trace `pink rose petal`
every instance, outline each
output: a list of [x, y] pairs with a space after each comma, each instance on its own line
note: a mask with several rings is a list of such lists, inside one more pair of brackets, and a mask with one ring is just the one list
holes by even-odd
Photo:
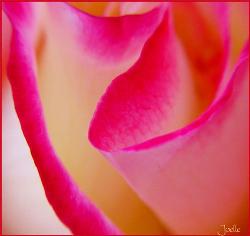
[[[243, 233], [246, 229], [247, 206], [248, 192], [248, 176], [249, 130], [248, 123], [249, 115], [248, 95], [248, 69], [248, 47], [241, 58], [224, 93], [202, 116], [187, 127], [134, 146], [112, 152], [112, 146], [106, 149], [99, 145], [102, 139], [90, 135], [91, 140], [107, 157], [126, 179], [133, 188], [141, 197], [176, 234], [215, 234], [222, 224], [239, 224]], [[103, 140], [111, 138], [107, 135]], [[146, 125], [144, 129], [149, 129]]]
[[29, 145], [33, 158], [38, 170], [48, 200], [63, 223], [71, 229], [72, 233], [77, 234], [116, 234], [119, 232], [99, 210], [83, 195], [64, 169], [52, 147], [49, 139], [43, 117], [41, 104], [36, 83], [36, 73], [34, 67], [34, 53], [32, 46], [35, 20], [31, 15], [36, 13], [33, 5], [28, 3], [5, 3], [4, 9], [12, 24], [13, 30], [10, 54], [8, 66], [8, 75], [11, 85], [15, 104], [15, 108], [18, 115], [25, 138]]
[[[63, 41], [68, 40], [67, 43], [72, 43], [72, 51], [74, 48], [74, 44], [84, 54], [90, 54], [89, 56], [96, 57], [90, 60], [97, 60], [101, 63], [109, 64], [118, 62], [122, 60], [130, 60], [131, 56], [138, 56], [138, 55], [144, 43], [161, 21], [165, 6], [159, 6], [144, 14], [138, 15], [129, 15], [114, 17], [96, 17], [85, 13], [65, 3], [48, 3], [48, 15], [54, 31], [53, 35], [57, 40], [60, 37], [64, 36]], [[58, 42], [60, 46], [60, 41], [58, 41]]]
[[[94, 17], [62, 3], [49, 3], [45, 17], [48, 21], [44, 30], [45, 40], [45, 45], [41, 55], [38, 59], [38, 74], [37, 79], [47, 127], [54, 148], [80, 188], [122, 229], [127, 233], [160, 232], [164, 231], [158, 219], [130, 189], [115, 171], [90, 144], [87, 138], [88, 126], [98, 100], [113, 79], [133, 65], [140, 55], [141, 50], [145, 42], [159, 24], [162, 18], [163, 9], [161, 7], [142, 15], [134, 15], [110, 18]], [[118, 186], [111, 192], [105, 191], [105, 186], [114, 186]], [[102, 48], [102, 44], [106, 44], [104, 54], [100, 53], [96, 48]], [[121, 205], [125, 195], [130, 200]], [[131, 220], [131, 216], [138, 223], [134, 224]], [[94, 44], [87, 44], [90, 38]], [[139, 220], [144, 213], [144, 221]], [[95, 30], [87, 31], [87, 27]], [[112, 210], [116, 207], [118, 212]], [[129, 213], [123, 214], [124, 210]]]
[[110, 85], [101, 99], [97, 109], [89, 131], [89, 138], [96, 147], [106, 151], [112, 151], [126, 147], [146, 140], [165, 133], [170, 130], [173, 130], [191, 121], [195, 115], [193, 106], [195, 106], [192, 87], [192, 80], [185, 63], [186, 62], [171, 25], [171, 19], [167, 10], [162, 22], [153, 35], [146, 43], [139, 59], [127, 72], [117, 77]]
[[[147, 203], [153, 208], [166, 224], [170, 224], [175, 232], [182, 233], [216, 232], [217, 223], [222, 220], [229, 223], [237, 217], [235, 211], [240, 213], [246, 199], [247, 169], [247, 118], [248, 111], [246, 107], [248, 91], [246, 91], [248, 59], [242, 57], [226, 90], [202, 116], [190, 125], [173, 133], [154, 138], [186, 123], [196, 115], [193, 109], [183, 108], [182, 100], [192, 105], [192, 90], [189, 73], [181, 50], [169, 25], [169, 18], [167, 13], [161, 24], [144, 48], [138, 61], [130, 70], [113, 81], [102, 99], [90, 128], [90, 139], [93, 144], [109, 156], [112, 163], [117, 167], [143, 199]], [[51, 145], [48, 137], [36, 83], [34, 44], [34, 25], [32, 11], [33, 5], [29, 3], [12, 4], [7, 2], [5, 9], [12, 22], [14, 31], [9, 64], [9, 73], [16, 109], [27, 141], [43, 182], [48, 199], [61, 220], [75, 233], [113, 234], [118, 232], [98, 210], [83, 197], [61, 165]], [[52, 30], [62, 22], [66, 29], [72, 28], [65, 34], [64, 29], [56, 31], [59, 38], [63, 36], [70, 46], [66, 51], [78, 49], [79, 55], [83, 51], [90, 56], [92, 66], [99, 60], [107, 66], [116, 66], [117, 61], [121, 62], [118, 71], [125, 71], [137, 58], [145, 41], [154, 31], [161, 19], [159, 9], [154, 10], [130, 31], [125, 30], [131, 25], [128, 17], [106, 20], [89, 16], [73, 9], [69, 12], [69, 5], [51, 3], [48, 15], [54, 19]], [[215, 46], [215, 51], [220, 57], [211, 89], [208, 93], [210, 103], [213, 97], [223, 72], [227, 49], [224, 30]], [[122, 35], [117, 35], [117, 27], [127, 26]], [[134, 93], [131, 99], [123, 90], [124, 86]], [[183, 79], [177, 72], [179, 68], [188, 74]], [[150, 24], [153, 17], [153, 25], [138, 30], [145, 23]], [[143, 76], [145, 80], [134, 76], [135, 72]], [[110, 76], [105, 77], [105, 81], [109, 81], [114, 77]], [[234, 175], [224, 168], [234, 169]], [[81, 62], [87, 59], [83, 57], [81, 61], [77, 56], [76, 61]], [[179, 59], [175, 65], [171, 59]], [[104, 37], [107, 41], [97, 42]], [[62, 45], [58, 39], [58, 49]], [[70, 44], [74, 42], [78, 46], [74, 47]], [[88, 76], [92, 72], [84, 70]], [[134, 41], [134, 32], [138, 40]], [[130, 107], [134, 109], [130, 116]], [[209, 196], [212, 191], [215, 196]], [[162, 122], [166, 116], [166, 123]], [[157, 50], [152, 52], [151, 47]], [[118, 98], [115, 102], [112, 98]], [[177, 122], [173, 119], [177, 116]], [[234, 122], [240, 125], [235, 126]], [[213, 171], [213, 176], [209, 175]], [[169, 44], [165, 45], [166, 40]]]
[[[142, 15], [111, 18], [94, 17], [84, 13], [64, 3], [48, 3], [44, 4], [24, 3], [5, 3], [5, 11], [11, 21], [14, 32], [12, 37], [11, 52], [9, 63], [8, 74], [11, 84], [16, 110], [26, 139], [30, 148], [44, 186], [47, 197], [60, 219], [75, 233], [90, 233], [107, 234], [119, 232], [109, 222], [79, 191], [61, 165], [49, 140], [54, 136], [48, 138], [47, 129], [45, 125], [39, 94], [37, 90], [38, 81], [40, 93], [45, 88], [44, 81], [49, 80], [49, 86], [53, 87], [52, 79], [57, 78], [66, 79], [75, 86], [76, 79], [72, 81], [76, 76], [80, 78], [77, 83], [84, 77], [84, 83], [94, 82], [91, 86], [104, 88], [106, 83], [113, 79], [114, 75], [126, 70], [138, 57], [143, 44], [152, 33], [160, 22], [164, 8], [157, 8], [148, 13]], [[61, 103], [66, 104], [70, 102], [67, 96], [62, 97], [60, 92]], [[93, 93], [87, 85], [87, 101], [89, 94], [93, 97]], [[63, 119], [56, 119], [62, 130], [66, 125], [60, 123]], [[54, 74], [53, 71], [59, 71], [63, 67], [63, 74]], [[50, 98], [43, 93], [43, 102]], [[49, 100], [52, 104], [57, 94], [53, 93], [53, 98]], [[40, 22], [40, 17], [47, 20], [47, 22]], [[105, 38], [106, 42], [101, 42], [99, 38]], [[61, 86], [59, 92], [66, 87]], [[65, 58], [69, 58], [65, 65]], [[59, 82], [54, 88], [58, 88]], [[51, 72], [48, 77], [47, 71]], [[86, 94], [84, 90], [81, 94]], [[70, 89], [74, 86], [68, 86]], [[59, 53], [63, 54], [62, 58]], [[65, 47], [68, 43], [69, 47]]]
[[[178, 106], [178, 101], [186, 102], [192, 89], [179, 85], [187, 83], [189, 75], [178, 77], [179, 66], [185, 64], [184, 57], [180, 56], [176, 41], [169, 24], [167, 12], [161, 24], [145, 45], [138, 61], [125, 73], [117, 77], [108, 88], [99, 103], [89, 129], [89, 138], [93, 145], [103, 153], [120, 172], [139, 195], [176, 234], [215, 234], [222, 224], [236, 223], [242, 226], [242, 231], [246, 229], [245, 221], [247, 200], [248, 172], [248, 98], [248, 48], [244, 51], [225, 90], [200, 117], [187, 126], [169, 133], [168, 120], [179, 118], [174, 111]], [[217, 72], [211, 72], [215, 77], [207, 77], [215, 90], [222, 78], [228, 53], [227, 36], [219, 42], [221, 56]], [[210, 91], [211, 99], [215, 97], [215, 92]], [[184, 111], [183, 116], [188, 116]]]

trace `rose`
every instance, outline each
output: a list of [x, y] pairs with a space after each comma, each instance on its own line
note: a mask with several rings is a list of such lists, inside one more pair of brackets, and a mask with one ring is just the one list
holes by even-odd
[[[69, 150], [60, 150], [64, 145], [60, 145], [58, 150], [61, 156], [69, 159], [68, 162], [66, 158], [66, 165], [71, 171], [75, 179], [84, 187], [84, 191], [93, 198], [98, 205], [105, 209], [106, 208], [116, 222], [128, 231], [135, 232], [148, 232], [147, 230], [154, 232], [164, 232], [162, 227], [158, 222], [158, 221], [152, 214], [125, 185], [114, 171], [101, 160], [98, 157], [96, 153], [91, 150], [88, 146], [86, 148], [86, 142], [84, 142], [84, 136], [88, 132], [83, 130], [82, 133], [78, 133], [83, 136], [78, 139], [83, 141], [75, 142], [70, 141], [70, 147], [75, 146], [76, 147], [70, 150], [71, 154], [76, 157], [76, 163], [73, 159], [73, 168], [72, 163], [71, 155], [67, 157]], [[30, 209], [35, 208], [36, 212], [34, 215], [39, 215], [39, 217], [33, 217], [29, 220], [30, 214], [25, 207], [20, 218], [16, 218], [17, 223], [24, 224], [25, 219], [28, 223], [30, 232], [37, 233], [45, 232], [50, 233], [53, 226], [56, 230], [56, 226], [61, 234], [62, 231], [60, 226], [51, 215], [48, 208], [48, 214], [43, 209], [47, 209], [43, 199], [37, 200], [38, 196], [42, 195], [41, 190], [37, 189], [38, 182], [33, 184], [34, 180], [29, 180], [27, 176], [27, 165], [30, 163], [24, 163], [27, 164], [23, 168], [26, 174], [24, 182], [30, 185], [18, 183], [17, 185], [22, 188], [22, 194], [28, 193], [24, 201], [19, 204], [17, 209], [11, 211], [15, 211], [10, 222], [13, 222], [13, 216], [16, 216], [16, 212], [20, 207], [33, 203], [34, 204], [34, 207], [30, 206]], [[112, 184], [117, 186], [116, 191], [111, 195], [102, 191], [102, 185], [107, 185], [108, 184]], [[15, 161], [19, 161], [13, 166], [23, 166], [23, 156], [29, 153], [20, 154], [20, 148], [18, 149], [19, 155]], [[22, 200], [22, 198], [18, 198], [11, 201], [7, 199], [4, 204], [10, 204], [9, 208], [9, 212], [13, 205], [17, 205], [16, 200]], [[135, 225], [131, 220], [131, 215], [136, 222], [140, 222], [141, 213], [143, 214], [145, 223], [140, 223], [142, 226]], [[94, 188], [93, 181], [97, 181], [96, 179], [102, 180], [102, 184], [98, 188]], [[122, 205], [120, 204], [121, 198], [125, 198], [128, 197], [127, 203]], [[75, 153], [73, 149], [82, 150], [84, 147], [84, 157], [80, 151]], [[110, 212], [114, 205], [120, 212]], [[109, 71], [109, 73], [115, 73], [114, 65]], [[43, 217], [47, 219], [45, 223], [38, 220]], [[32, 172], [30, 178], [36, 178], [35, 173]], [[13, 130], [13, 124], [11, 123], [7, 131], [7, 133], [11, 127]], [[36, 210], [38, 206], [43, 205], [41, 210]], [[10, 214], [6, 209], [6, 219]], [[128, 212], [125, 216], [123, 215], [124, 209]], [[20, 225], [18, 229], [10, 228], [15, 232], [14, 230], [20, 230]], [[53, 102], [56, 96], [53, 91]], [[13, 180], [11, 179], [11, 186], [13, 186]], [[67, 126], [61, 125], [60, 129]], [[52, 127], [57, 128], [54, 123]], [[29, 223], [32, 219], [33, 225]], [[46, 93], [51, 91], [46, 89]], [[45, 94], [45, 99], [49, 94]], [[12, 142], [8, 145], [12, 147]], [[33, 194], [32, 189], [36, 189]], [[100, 74], [104, 75], [103, 70]], [[38, 9], [42, 10], [40, 5]], [[72, 111], [68, 113], [75, 114]], [[84, 114], [89, 113], [86, 110]], [[47, 119], [49, 120], [53, 122], [53, 119]], [[17, 144], [16, 139], [15, 142], [15, 147]], [[35, 195], [33, 198], [29, 195]], [[11, 173], [6, 170], [7, 174]], [[83, 142], [84, 146], [80, 146]], [[6, 156], [10, 156], [9, 152]], [[78, 166], [82, 166], [79, 170]], [[6, 188], [10, 185], [6, 184]], [[23, 233], [27, 233], [27, 231], [23, 231]], [[100, 170], [100, 165], [103, 168]], [[70, 123], [71, 129], [72, 131], [72, 126]], [[58, 231], [51, 231], [57, 233]], [[88, 99], [91, 101], [93, 98]], [[83, 117], [81, 115], [77, 117]], [[52, 131], [51, 138], [53, 135]], [[45, 76], [44, 78], [49, 78]], [[58, 111], [60, 110], [58, 106]], [[93, 177], [93, 172], [95, 172]], [[36, 201], [37, 203], [32, 202]], [[50, 72], [52, 74], [51, 69]]]
[[[227, 87], [223, 87], [222, 76], [228, 56], [227, 40], [228, 42], [226, 18], [224, 6], [212, 6], [202, 14], [194, 7], [188, 6], [193, 16], [187, 24], [201, 20], [201, 31], [188, 33], [182, 27], [183, 22], [178, 24], [179, 14], [183, 17], [187, 12], [183, 10], [182, 5], [174, 7], [177, 28], [187, 52], [189, 65], [187, 68], [183, 51], [179, 47], [176, 37], [172, 29], [168, 10], [158, 10], [152, 25], [132, 39], [135, 41], [124, 40], [128, 34], [121, 34], [123, 37], [107, 37], [107, 41], [97, 44], [98, 39], [112, 35], [112, 31], [104, 30], [107, 23], [102, 25], [99, 19], [90, 37], [88, 33], [88, 24], [94, 24], [94, 19], [82, 15], [83, 25], [78, 25], [79, 21], [76, 15], [64, 16], [67, 6], [55, 8], [50, 8], [56, 18], [49, 26], [45, 24], [50, 36], [54, 31], [61, 37], [58, 21], [67, 28], [67, 23], [75, 23], [70, 35], [64, 35], [66, 42], [72, 42], [70, 49], [60, 48], [62, 55], [74, 55], [77, 59], [75, 65], [65, 66], [63, 73], [69, 74], [68, 69], [84, 71], [87, 77], [95, 78], [95, 73], [86, 69], [96, 67], [96, 61], [106, 63], [95, 68], [97, 73], [111, 79], [132, 67], [112, 82], [99, 104], [90, 128], [90, 139], [95, 146], [111, 156], [111, 160], [121, 171], [140, 195], [175, 232], [185, 233], [214, 232], [215, 224], [238, 211], [239, 198], [244, 199], [245, 177], [240, 178], [239, 172], [247, 173], [242, 166], [246, 163], [247, 154], [246, 133], [238, 145], [221, 154], [222, 147], [232, 142], [233, 136], [227, 134], [247, 132], [246, 125], [245, 105], [234, 110], [234, 104], [243, 104], [235, 101], [240, 95], [236, 91], [245, 87], [241, 81], [245, 74], [246, 66], [244, 52]], [[9, 77], [11, 81], [16, 108], [24, 133], [32, 151], [42, 179], [48, 177], [48, 170], [39, 167], [43, 150], [47, 145], [46, 160], [51, 148], [44, 133], [46, 129], [40, 115], [40, 106], [36, 107], [38, 111], [29, 113], [23, 108], [37, 106], [37, 96], [31, 97], [36, 93], [35, 86], [29, 85], [35, 80], [17, 79], [24, 75], [23, 68], [32, 66], [32, 61], [23, 60], [31, 43], [32, 29], [37, 29], [36, 22], [24, 17], [16, 18], [14, 14], [18, 42], [14, 46], [25, 46], [12, 51], [12, 63], [9, 70]], [[61, 199], [53, 195], [59, 193], [53, 190], [50, 197], [49, 181], [43, 180], [48, 197], [60, 218], [70, 216], [65, 212], [60, 212], [56, 205]], [[195, 105], [196, 112], [206, 111], [190, 125], [186, 125], [199, 114], [183, 108], [183, 100], [188, 105]], [[194, 93], [190, 78], [195, 78], [195, 87], [198, 91], [197, 96], [203, 100], [197, 105], [191, 100]], [[207, 138], [208, 133], [219, 137], [218, 145], [211, 145], [212, 138]], [[242, 129], [233, 130], [231, 123], [236, 121], [241, 120]], [[78, 56], [74, 49], [75, 42], [86, 54]], [[124, 147], [148, 140], [152, 140], [128, 149], [116, 151]], [[178, 128], [178, 131], [156, 139], [151, 138]], [[223, 170], [224, 166], [236, 168], [234, 175]], [[36, 55], [38, 63], [41, 55], [45, 50], [38, 46]], [[228, 182], [232, 183], [231, 188], [238, 191], [228, 196]], [[39, 77], [45, 78], [46, 67], [40, 67]], [[215, 190], [215, 196], [207, 198], [208, 190], [201, 187]], [[231, 201], [235, 203], [227, 209], [216, 202], [229, 204]], [[122, 91], [127, 87], [132, 93], [132, 98]], [[155, 115], [155, 111], [150, 112], [155, 106], [162, 110]], [[201, 143], [207, 146], [202, 154], [199, 146]], [[84, 37], [80, 34], [78, 26], [84, 28]], [[198, 35], [197, 47], [191, 47], [195, 39]], [[50, 50], [54, 38], [47, 42]], [[134, 63], [142, 47], [143, 48], [138, 61]], [[37, 136], [41, 131], [44, 142], [41, 146], [41, 136]], [[200, 183], [196, 191], [193, 181]], [[76, 83], [76, 89], [81, 83], [72, 81], [72, 73], [70, 81]], [[204, 207], [210, 216], [204, 217]], [[168, 125], [163, 123], [163, 118], [167, 117]], [[208, 175], [211, 169], [215, 172], [214, 176]], [[204, 46], [212, 47], [204, 53]], [[22, 99], [19, 91], [26, 91]], [[53, 75], [51, 68], [58, 68], [52, 64], [49, 72]], [[131, 127], [129, 134], [123, 129]], [[32, 123], [35, 114], [39, 119]], [[91, 91], [100, 95], [103, 90], [99, 91]], [[203, 159], [196, 159], [199, 152]], [[211, 101], [214, 101], [211, 107], [206, 108]], [[177, 168], [184, 170], [181, 176]], [[78, 222], [74, 216], [71, 223]], [[151, 61], [152, 57], [157, 59], [155, 63]], [[107, 44], [112, 53], [107, 52]], [[32, 59], [29, 51], [27, 59]], [[25, 5], [24, 11], [28, 9], [29, 5]], [[80, 43], [79, 39], [83, 40], [83, 47]], [[208, 23], [206, 15], [212, 23]], [[193, 217], [188, 215], [194, 211]], [[34, 122], [34, 127], [28, 127]], [[38, 38], [43, 39], [42, 33]], [[165, 108], [164, 100], [168, 104]], [[236, 160], [237, 154], [241, 157]], [[56, 163], [55, 170], [59, 169]], [[180, 129], [184, 124], [186, 128]], [[77, 112], [72, 108], [72, 113]], [[86, 48], [86, 44], [92, 47]], [[21, 62], [25, 63], [20, 67]]]

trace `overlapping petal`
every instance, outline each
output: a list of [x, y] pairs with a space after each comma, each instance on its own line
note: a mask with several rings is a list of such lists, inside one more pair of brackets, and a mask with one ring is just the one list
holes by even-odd
[[9, 63], [8, 64], [8, 75], [11, 85], [15, 104], [15, 108], [19, 118], [23, 132], [28, 143], [35, 163], [39, 172], [48, 200], [63, 223], [69, 227], [74, 234], [115, 234], [119, 232], [86, 197], [80, 192], [78, 188], [71, 179], [60, 162], [50, 142], [44, 121], [43, 114], [36, 83], [36, 74], [34, 64], [34, 52], [32, 49], [32, 44], [34, 29], [34, 19], [32, 15], [34, 11], [32, 4], [13, 4], [9, 3], [5, 5], [5, 10], [12, 23], [13, 29]]
[[89, 13], [96, 16], [120, 16], [130, 14], [140, 14], [145, 13], [160, 5], [162, 3], [158, 2], [69, 2], [71, 5], [81, 10], [82, 11]]
[[[190, 98], [187, 87], [179, 86], [182, 82], [186, 84], [185, 77], [178, 78], [178, 64], [180, 60], [177, 52], [171, 41], [171, 36], [166, 14], [164, 20], [146, 44], [137, 63], [126, 72], [115, 79], [111, 84], [100, 101], [90, 126], [89, 137], [93, 145], [101, 151], [121, 173], [140, 196], [161, 218], [176, 234], [204, 234], [216, 232], [222, 221], [226, 224], [234, 222], [246, 229], [245, 221], [247, 200], [248, 146], [248, 98], [248, 49], [245, 49], [225, 90], [213, 102], [220, 82], [223, 78], [226, 62], [228, 58], [228, 33], [224, 30], [218, 43], [220, 49], [214, 55], [219, 62], [214, 65], [213, 72], [204, 75], [213, 85], [213, 91], [208, 91], [211, 104], [203, 114], [188, 125], [173, 132], [166, 132], [169, 119], [173, 119], [174, 111], [178, 105], [178, 100], [189, 103], [185, 96]], [[204, 62], [210, 71], [210, 60]], [[196, 56], [202, 55], [202, 52], [196, 51]], [[205, 43], [212, 38], [207, 35]], [[185, 110], [180, 110], [184, 112], [181, 117], [186, 115]], [[177, 121], [180, 116], [174, 116]], [[171, 104], [172, 97], [175, 103]], [[166, 121], [165, 127], [161, 124]], [[221, 31], [219, 26], [217, 33]], [[189, 106], [189, 111], [193, 108]], [[178, 95], [175, 97], [176, 90]], [[163, 40], [166, 44], [162, 44]]]
[[192, 3], [173, 3], [174, 21], [177, 33], [184, 46], [188, 59], [189, 65], [192, 70], [192, 73], [194, 80], [196, 100], [199, 101], [199, 106], [197, 109], [201, 112], [205, 110], [208, 105], [212, 102], [217, 93], [218, 88], [225, 72], [225, 68], [228, 63], [229, 49], [229, 28], [228, 7], [226, 3], [200, 3], [194, 2]]
[[[243, 53], [228, 84], [221, 86], [221, 81], [226, 82], [225, 67], [228, 61], [229, 41], [225, 4], [188, 4], [189, 11], [185, 11], [185, 4], [173, 4], [169, 12], [164, 6], [156, 8], [145, 14], [119, 17], [93, 17], [65, 3], [49, 3], [37, 5], [30, 3], [5, 3], [5, 10], [12, 24], [13, 31], [8, 73], [11, 84], [16, 109], [24, 134], [41, 177], [47, 197], [60, 219], [75, 233], [115, 234], [119, 231], [81, 193], [62, 166], [56, 154], [64, 155], [64, 163], [70, 156], [77, 160], [82, 158], [83, 153], [92, 154], [87, 149], [85, 134], [96, 104], [100, 99], [89, 130], [89, 138], [93, 145], [103, 153], [120, 172], [140, 196], [175, 233], [188, 234], [214, 233], [221, 223], [238, 223], [244, 231], [247, 201], [248, 145], [248, 88], [248, 61], [247, 48]], [[114, 3], [109, 9], [101, 9], [107, 15], [118, 15], [151, 9], [152, 5], [134, 5], [137, 10], [133, 9], [129, 3], [119, 5]], [[172, 26], [172, 10], [177, 34]], [[39, 17], [46, 18], [46, 22], [40, 22]], [[224, 169], [233, 169], [234, 175]], [[184, 17], [186, 21], [179, 21]]]
[[[48, 122], [48, 109], [46, 101], [52, 101], [52, 106], [58, 94], [61, 103], [57, 106], [57, 113], [53, 113], [52, 116], [56, 115], [58, 127], [67, 129], [73, 126], [69, 123], [65, 126], [64, 119], [57, 119], [60, 115], [59, 105], [70, 109], [76, 100], [77, 108], [84, 92], [86, 102], [93, 93], [89, 87], [73, 98], [65, 96], [62, 102], [62, 95], [68, 88], [71, 93], [78, 86], [88, 83], [95, 90], [98, 84], [99, 92], [113, 77], [113, 73], [117, 74], [129, 67], [137, 58], [144, 43], [161, 20], [161, 8], [155, 9], [148, 13], [140, 16], [125, 16], [121, 18], [96, 18], [77, 10], [66, 4], [52, 3], [48, 6], [43, 4], [21, 3], [5, 3], [5, 10], [12, 22], [13, 31], [8, 73], [12, 88], [15, 106], [22, 128], [43, 182], [47, 196], [59, 217], [73, 232], [84, 232], [115, 233], [115, 229], [108, 223], [95, 207], [91, 205], [80, 193], [61, 166], [51, 145], [50, 140], [55, 143], [53, 134], [48, 138], [47, 129], [43, 116], [43, 112], [37, 88], [38, 81], [46, 120]], [[59, 23], [63, 24], [68, 31], [65, 37], [65, 41], [61, 44], [63, 30], [57, 27]], [[52, 86], [56, 83], [55, 87], [60, 89], [50, 95], [50, 88], [44, 93], [44, 89]], [[39, 21], [40, 17], [48, 17], [48, 22], [44, 23]], [[72, 47], [65, 49], [65, 42], [72, 43]], [[69, 194], [65, 196], [62, 193], [65, 185]], [[108, 39], [105, 43], [97, 41], [103, 37]], [[68, 110], [69, 117], [74, 117], [75, 113]], [[65, 64], [65, 60], [61, 56], [69, 59], [71, 63]], [[98, 61], [102, 54], [107, 60]], [[70, 131], [66, 135], [73, 140]], [[88, 116], [86, 109], [82, 114]], [[93, 51], [90, 46], [96, 45]], [[57, 85], [65, 82], [62, 87]], [[120, 34], [116, 35], [118, 27]], [[89, 210], [84, 208], [89, 204]], [[72, 197], [76, 199], [66, 201]], [[86, 105], [87, 112], [90, 106]], [[69, 142], [66, 148], [73, 143]], [[135, 27], [130, 27], [132, 22]], [[70, 152], [71, 157], [75, 152]], [[75, 28], [71, 27], [75, 22]], [[57, 68], [63, 68], [62, 72]], [[84, 110], [84, 104], [80, 105]], [[82, 147], [77, 154], [81, 153]], [[61, 79], [59, 84], [57, 78]], [[64, 210], [61, 205], [65, 205]], [[48, 71], [50, 75], [46, 76]], [[60, 72], [55, 74], [52, 72]]]
[[[129, 68], [138, 58], [145, 42], [161, 21], [164, 8], [159, 7], [143, 15], [134, 15], [118, 17], [94, 17], [62, 3], [50, 3], [44, 17], [48, 21], [44, 30], [44, 47], [38, 59], [38, 84], [49, 134], [55, 149], [65, 165], [82, 190], [102, 209], [113, 219], [116, 224], [130, 232], [164, 232], [163, 228], [157, 219], [128, 187], [110, 165], [105, 162], [96, 150], [91, 147], [87, 138], [88, 125], [92, 117], [96, 104], [108, 85], [115, 77]], [[116, 191], [110, 192], [106, 191], [106, 186], [116, 186]], [[126, 204], [121, 205], [120, 200], [126, 198]], [[143, 213], [145, 218], [143, 222], [139, 221]], [[130, 219], [141, 223], [136, 226]], [[114, 207], [118, 210], [113, 211]], [[128, 213], [123, 214], [124, 210]]]
[[[249, 134], [248, 121], [249, 116], [248, 95], [248, 75], [248, 48], [242, 56], [226, 89], [221, 97], [198, 119], [188, 126], [175, 132], [152, 139], [144, 143], [120, 150], [112, 152], [112, 146], [104, 150], [94, 138], [90, 136], [92, 141], [107, 157], [122, 174], [141, 197], [147, 203], [154, 209], [167, 225], [171, 225], [173, 232], [180, 234], [204, 234], [216, 232], [220, 223], [227, 224], [236, 223], [241, 226], [242, 231], [246, 230], [247, 204], [248, 194], [247, 190], [248, 182], [248, 138]], [[107, 135], [106, 139], [111, 138]]]
[[171, 19], [167, 10], [162, 22], [153, 35], [146, 43], [140, 57], [136, 64], [125, 73], [113, 80], [99, 103], [90, 128], [89, 137], [92, 142], [97, 147], [105, 151], [112, 151], [136, 144], [175, 129], [190, 121], [196, 114], [193, 113], [194, 109], [191, 105], [195, 104], [192, 87], [192, 79], [186, 66], [185, 59], [171, 25]]

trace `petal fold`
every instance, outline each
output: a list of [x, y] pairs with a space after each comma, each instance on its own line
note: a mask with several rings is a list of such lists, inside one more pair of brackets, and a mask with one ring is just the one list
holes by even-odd
[[[248, 177], [248, 140], [249, 132], [248, 121], [249, 115], [248, 92], [248, 60], [247, 47], [243, 52], [225, 89], [216, 98], [216, 93], [223, 76], [228, 57], [228, 36], [227, 27], [221, 24], [211, 39], [212, 56], [208, 61], [204, 61], [208, 69], [213, 57], [219, 60], [204, 79], [211, 80], [212, 86], [205, 101], [203, 109], [208, 108], [200, 116], [181, 128], [177, 124], [173, 130], [167, 126], [173, 117], [178, 120], [174, 109], [179, 106], [178, 100], [186, 102], [185, 98], [192, 98], [192, 88], [187, 88], [179, 85], [191, 84], [188, 69], [186, 77], [178, 76], [180, 58], [184, 56], [178, 57], [178, 47], [172, 42], [176, 42], [169, 23], [169, 16], [166, 12], [162, 22], [145, 45], [139, 59], [128, 71], [114, 79], [99, 102], [89, 129], [89, 138], [93, 145], [102, 152], [113, 165], [125, 178], [131, 186], [138, 194], [176, 234], [213, 234], [218, 231], [222, 222], [226, 224], [238, 223], [244, 232], [247, 228], [245, 224], [247, 215]], [[191, 56], [203, 56], [201, 49], [186, 55], [193, 60]], [[209, 24], [203, 33], [209, 38], [211, 28]], [[217, 21], [220, 11], [215, 11]], [[194, 71], [202, 70], [194, 65]], [[223, 12], [223, 4], [218, 7]], [[193, 104], [190, 99], [186, 104]], [[195, 78], [201, 79], [196, 73]], [[226, 19], [222, 15], [222, 21]], [[183, 113], [184, 117], [189, 113]]]
[[194, 103], [192, 80], [187, 67], [184, 55], [178, 43], [178, 41], [171, 26], [171, 19], [168, 11], [166, 11], [163, 20], [152, 36], [146, 43], [137, 62], [128, 71], [114, 79], [101, 99], [98, 105], [89, 129], [89, 138], [94, 145], [98, 148], [105, 151], [113, 151], [137, 144], [153, 137], [164, 134], [168, 131], [172, 131], [185, 124], [190, 122], [195, 115], [193, 112], [192, 106]]
[[247, 46], [240, 58], [232, 76], [225, 90], [215, 103], [209, 107], [206, 112], [192, 123], [184, 128], [137, 145], [120, 150], [100, 150], [119, 171], [138, 194], [157, 214], [175, 234], [214, 234], [219, 230], [221, 224], [237, 224], [244, 233], [247, 229], [248, 205], [248, 176], [249, 170], [248, 166], [249, 140], [249, 60], [248, 50]]

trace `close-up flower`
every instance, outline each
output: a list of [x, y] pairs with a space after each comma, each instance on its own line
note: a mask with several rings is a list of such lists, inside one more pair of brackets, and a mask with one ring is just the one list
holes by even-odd
[[4, 2], [2, 14], [2, 235], [30, 234], [85, 235], [125, 235], [129, 234], [174, 235], [220, 235], [233, 234], [246, 235], [248, 231], [249, 195], [249, 2], [47, 2]]

